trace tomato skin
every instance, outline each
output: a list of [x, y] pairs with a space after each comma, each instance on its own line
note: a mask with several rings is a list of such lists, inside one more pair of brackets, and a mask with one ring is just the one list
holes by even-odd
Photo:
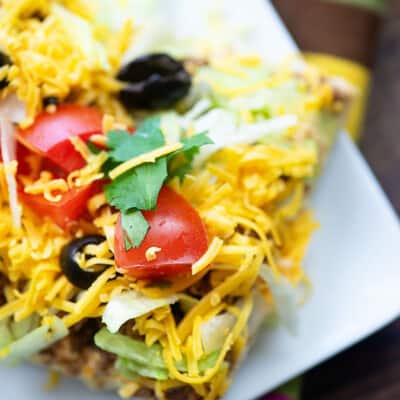
[[[30, 172], [30, 168], [29, 164], [26, 159], [31, 153], [27, 148], [19, 143], [17, 143], [16, 146], [16, 158], [18, 162], [17, 173], [18, 174], [28, 175]], [[0, 162], [4, 162], [3, 161], [1, 150], [1, 145], [0, 147]]]
[[102, 123], [103, 115], [101, 111], [95, 108], [71, 104], [65, 104], [58, 107], [56, 113], [41, 112], [31, 126], [25, 129], [19, 129], [16, 134], [18, 140], [27, 147], [33, 151], [49, 159], [55, 164], [67, 172], [71, 172], [82, 167], [86, 164], [84, 159], [74, 148], [69, 138], [75, 136], [79, 136], [83, 141], [87, 141], [91, 135], [102, 132]]
[[[150, 226], [148, 233], [139, 247], [125, 251], [124, 235], [121, 224], [121, 218], [118, 219], [115, 235], [115, 257], [116, 265], [126, 274], [138, 279], [158, 279], [191, 273], [191, 265], [205, 253], [208, 247], [208, 241], [206, 229], [198, 213], [184, 198], [169, 187], [165, 186], [160, 191], [155, 211], [144, 211], [143, 214]], [[162, 250], [156, 253], [156, 259], [148, 262], [145, 255], [147, 249], [153, 246], [158, 247]]]
[[29, 175], [31, 169], [27, 159], [32, 153], [25, 147], [19, 143], [17, 143], [16, 150], [16, 156], [18, 163], [17, 174], [25, 175]]
[[89, 198], [99, 191], [100, 186], [97, 183], [80, 188], [74, 188], [63, 194], [62, 199], [58, 202], [51, 202], [47, 200], [40, 194], [36, 195], [28, 194], [20, 190], [18, 195], [19, 199], [39, 215], [47, 216], [63, 229], [67, 229], [71, 223], [77, 220], [86, 212], [87, 208], [86, 204]]

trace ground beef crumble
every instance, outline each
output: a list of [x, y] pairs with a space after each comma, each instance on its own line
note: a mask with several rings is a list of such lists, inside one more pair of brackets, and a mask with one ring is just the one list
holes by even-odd
[[6, 299], [4, 295], [4, 290], [8, 282], [6, 276], [0, 273], [0, 306], [6, 303]]
[[113, 354], [105, 352], [95, 346], [93, 339], [94, 335], [101, 327], [101, 323], [99, 319], [87, 319], [70, 328], [70, 334], [66, 337], [60, 340], [48, 348], [42, 351], [34, 360], [64, 374], [64, 375], [83, 378], [85, 382], [96, 388], [101, 389], [109, 387], [112, 378], [116, 373], [114, 367], [116, 357]]

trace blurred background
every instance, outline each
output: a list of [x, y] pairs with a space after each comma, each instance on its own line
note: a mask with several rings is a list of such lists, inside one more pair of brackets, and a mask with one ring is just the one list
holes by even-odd
[[[337, 1], [315, 0], [272, 0], [278, 12], [309, 61], [332, 73], [344, 76], [359, 88], [360, 95], [348, 121], [348, 129], [360, 146], [362, 151], [397, 211], [400, 212], [400, 0], [343, 0]], [[304, 377], [291, 383], [278, 393], [288, 393], [291, 399], [312, 400], [400, 400], [400, 320], [345, 352], [308, 372]], [[276, 394], [268, 396], [268, 400], [280, 400], [285, 398]]]

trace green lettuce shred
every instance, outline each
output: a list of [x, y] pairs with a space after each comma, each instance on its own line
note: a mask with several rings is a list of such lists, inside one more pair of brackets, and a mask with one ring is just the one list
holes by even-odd
[[[68, 335], [68, 330], [61, 319], [55, 317], [52, 326], [44, 325], [33, 330], [19, 338], [15, 338], [10, 327], [6, 327], [8, 330], [7, 338], [9, 339], [11, 334], [11, 343], [10, 341], [5, 345], [3, 339], [1, 343], [3, 345], [0, 351], [0, 363], [10, 364], [13, 365], [19, 362], [30, 358], [37, 353], [64, 337]], [[25, 322], [25, 327], [21, 326], [16, 329], [20, 329], [19, 333], [23, 332], [22, 328], [26, 328], [29, 325]], [[4, 330], [5, 325], [2, 325], [2, 329]]]
[[[95, 336], [95, 344], [103, 350], [118, 355], [116, 367], [121, 374], [133, 380], [138, 375], [151, 378], [158, 380], [164, 380], [168, 379], [168, 369], [162, 356], [162, 348], [160, 344], [156, 343], [151, 346], [147, 346], [143, 341], [131, 338], [118, 333], [113, 334], [106, 329], [108, 328], [102, 328]], [[220, 353], [218, 350], [204, 356], [200, 359], [198, 364], [200, 373], [203, 373], [215, 365]], [[186, 360], [176, 362], [176, 367], [181, 372], [187, 372]]]

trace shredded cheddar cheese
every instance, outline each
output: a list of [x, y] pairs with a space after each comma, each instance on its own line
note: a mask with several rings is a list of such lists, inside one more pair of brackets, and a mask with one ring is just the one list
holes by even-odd
[[157, 253], [161, 251], [162, 249], [159, 247], [154, 246], [150, 247], [146, 250], [145, 255], [147, 261], [152, 261], [156, 259], [157, 257]]
[[[63, 179], [52, 179], [52, 174], [47, 171], [41, 171], [39, 179], [31, 184], [26, 185], [24, 189], [25, 193], [32, 194], [43, 194], [44, 198], [49, 201], [54, 202], [58, 202], [62, 197], [62, 193], [64, 193], [68, 190], [68, 186], [67, 182]], [[58, 194], [54, 194], [55, 191]]]
[[212, 241], [206, 253], [198, 260], [192, 265], [192, 274], [194, 275], [198, 273], [204, 269], [207, 268], [208, 265], [212, 263], [215, 258], [218, 254], [223, 244], [223, 241], [217, 237], [215, 237]]
[[[7, 0], [2, 2], [2, 11], [0, 19], [0, 46], [5, 53], [11, 56], [13, 65], [1, 68], [1, 75], [9, 81], [8, 92], [15, 91], [20, 99], [26, 104], [29, 113], [23, 125], [29, 125], [42, 108], [42, 99], [51, 96], [62, 99], [72, 95], [80, 102], [95, 103], [112, 111], [114, 115], [127, 119], [126, 114], [118, 103], [112, 96], [119, 90], [120, 84], [112, 77], [112, 71], [119, 66], [122, 55], [129, 45], [133, 33], [132, 22], [128, 20], [119, 33], [108, 31], [108, 37], [113, 37], [104, 48], [96, 37], [95, 26], [91, 25], [93, 18], [88, 11], [77, 14], [75, 10], [88, 10], [83, 1], [74, 1], [74, 8], [70, 10], [54, 1], [48, 0], [37, 2], [19, 0], [16, 2]], [[86, 45], [91, 46], [90, 50], [83, 45], [83, 40], [78, 38], [78, 34], [85, 34]], [[35, 15], [41, 15], [47, 17], [42, 21], [36, 20]]]
[[[18, 320], [37, 312], [44, 318], [56, 310], [64, 313], [63, 321], [68, 328], [88, 317], [102, 316], [105, 304], [114, 296], [132, 287], [146, 295], [160, 297], [180, 293], [190, 299], [192, 294], [201, 297], [194, 302], [177, 325], [168, 305], [136, 319], [132, 329], [135, 334], [141, 335], [148, 346], [161, 343], [169, 375], [173, 382], [189, 384], [196, 391], [211, 399], [220, 395], [225, 390], [227, 369], [225, 362], [226, 356], [230, 351], [238, 357], [246, 343], [246, 326], [252, 307], [251, 291], [254, 285], [264, 285], [257, 280], [259, 267], [266, 259], [278, 275], [283, 275], [296, 285], [306, 280], [301, 263], [310, 235], [316, 226], [310, 213], [302, 210], [306, 179], [311, 178], [317, 161], [315, 150], [298, 146], [283, 148], [260, 144], [250, 146], [240, 145], [225, 149], [214, 155], [204, 169], [194, 171], [182, 181], [175, 179], [170, 182], [171, 186], [188, 200], [198, 211], [206, 225], [211, 240], [207, 252], [192, 267], [193, 275], [177, 278], [166, 288], [148, 287], [145, 282], [134, 282], [123, 276], [114, 279], [116, 271], [113, 256], [113, 234], [118, 215], [107, 205], [104, 193], [94, 195], [88, 202], [88, 209], [93, 219], [89, 226], [81, 225], [82, 232], [91, 231], [102, 233], [108, 239], [101, 244], [87, 246], [78, 261], [83, 269], [99, 265], [110, 266], [84, 293], [71, 285], [61, 273], [58, 261], [59, 250], [71, 238], [49, 221], [40, 224], [37, 217], [27, 207], [23, 208], [21, 232], [12, 232], [7, 205], [7, 197], [4, 173], [0, 177], [0, 196], [4, 205], [0, 207], [0, 246], [8, 261], [0, 263], [0, 270], [9, 277], [8, 303], [0, 307], [0, 319], [12, 316]], [[203, 373], [199, 372], [199, 361], [204, 354], [200, 329], [203, 323], [224, 311], [234, 313], [236, 320], [235, 326], [227, 335], [215, 365]], [[88, 155], [87, 177], [99, 170], [98, 155]], [[188, 372], [178, 371], [174, 363], [184, 358], [187, 362]], [[246, 299], [243, 308], [235, 307], [229, 301], [236, 296]], [[84, 173], [80, 170], [65, 182], [75, 186]], [[145, 252], [150, 262], [160, 249], [155, 245]], [[205, 293], [201, 285], [205, 276], [209, 276], [210, 288]], [[30, 284], [22, 290], [17, 286], [20, 279], [28, 279]], [[266, 297], [271, 296], [265, 284], [262, 290]], [[163, 390], [165, 384], [157, 386], [159, 391]], [[282, 181], [281, 175], [289, 177]]]
[[[120, 397], [129, 398], [144, 387], [152, 391], [160, 400], [166, 398], [168, 390], [187, 385], [203, 399], [215, 400], [225, 392], [233, 365], [245, 352], [249, 334], [248, 323], [256, 301], [256, 290], [272, 310], [276, 305], [271, 287], [259, 277], [260, 267], [268, 264], [277, 281], [284, 278], [294, 286], [304, 288], [305, 298], [310, 287], [302, 262], [312, 233], [317, 227], [312, 214], [305, 206], [305, 197], [318, 170], [326, 143], [314, 134], [308, 123], [299, 117], [299, 124], [276, 136], [272, 135], [250, 144], [226, 144], [199, 167], [194, 168], [181, 179], [169, 177], [164, 183], [184, 197], [200, 215], [206, 229], [209, 242], [207, 251], [191, 265], [182, 264], [188, 273], [171, 277], [168, 273], [157, 281], [132, 279], [118, 263], [113, 243], [120, 212], [108, 204], [104, 191], [94, 193], [86, 202], [81, 218], [65, 230], [30, 209], [29, 204], [21, 204], [21, 227], [13, 227], [9, 203], [6, 167], [0, 162], [0, 274], [6, 278], [3, 291], [4, 304], [0, 304], [0, 320], [21, 321], [33, 315], [41, 326], [50, 326], [58, 315], [68, 330], [90, 318], [101, 318], [111, 300], [130, 291], [152, 298], [175, 297], [176, 303], [154, 309], [126, 322], [120, 329], [120, 333], [142, 341], [142, 345], [155, 348], [161, 358], [165, 381], [141, 376], [137, 382], [121, 376], [118, 381]], [[127, 21], [117, 33], [96, 23], [92, 10], [79, 0], [51, 1], [4, 0], [0, 16], [0, 46], [12, 59], [12, 64], [0, 67], [0, 80], [6, 79], [9, 83], [3, 95], [15, 92], [27, 107], [27, 119], [20, 125], [28, 127], [43, 108], [43, 99], [50, 96], [80, 104], [95, 105], [103, 110], [102, 132], [94, 134], [88, 139], [102, 149], [107, 146], [107, 132], [136, 125], [116, 98], [122, 84], [115, 79], [123, 54], [130, 44], [133, 33], [132, 21]], [[114, 180], [134, 168], [173, 153], [182, 148], [181, 138], [171, 135], [164, 146], [135, 157], [108, 171], [107, 152], [99, 150], [95, 155], [79, 136], [70, 139], [74, 148], [86, 162], [83, 167], [60, 177], [43, 169], [41, 157], [30, 154], [26, 160], [30, 167], [29, 174], [17, 176], [21, 189], [28, 194], [42, 196], [51, 203], [58, 203], [66, 192], [108, 179]], [[294, 80], [293, 69], [287, 65], [276, 73], [252, 74], [252, 68], [259, 68], [263, 63], [258, 55], [212, 59], [204, 69], [212, 68], [216, 74], [199, 73], [195, 78], [207, 83], [211, 90], [231, 105], [251, 94], [267, 92]], [[86, 245], [75, 257], [76, 264], [84, 271], [102, 271], [86, 291], [74, 286], [63, 273], [59, 259], [61, 251], [71, 240], [88, 235], [101, 235], [106, 239], [98, 244]], [[334, 95], [330, 84], [313, 71], [307, 71], [298, 83], [304, 93], [301, 112], [314, 112], [333, 109]], [[204, 326], [223, 315], [228, 314], [233, 322], [224, 330], [212, 363], [204, 367], [204, 359], [211, 355], [203, 338]], [[165, 248], [155, 239], [144, 251], [142, 268], [153, 267], [150, 262], [163, 259]], [[270, 110], [254, 110], [245, 107], [238, 109], [237, 116], [244, 124], [257, 124]], [[179, 105], [178, 120], [184, 120], [187, 139], [197, 133], [183, 105]], [[78, 39], [81, 33], [91, 45], [90, 56]], [[81, 375], [90, 380], [95, 372], [88, 365]], [[285, 103], [270, 113], [284, 114], [290, 105]], [[238, 85], [226, 85], [228, 80], [237, 81]], [[218, 73], [230, 79], [218, 79]], [[139, 121], [142, 114], [133, 114]], [[44, 17], [41, 22], [34, 15]]]
[[147, 163], [155, 163], [156, 159], [174, 152], [182, 148], [184, 144], [180, 143], [173, 144], [164, 146], [149, 152], [136, 157], [123, 163], [109, 172], [109, 177], [113, 180], [124, 173], [142, 164]]

